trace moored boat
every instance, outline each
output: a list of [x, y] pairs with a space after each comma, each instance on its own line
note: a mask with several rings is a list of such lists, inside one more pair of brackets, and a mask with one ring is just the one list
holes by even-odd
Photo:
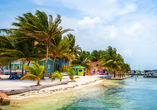
[[111, 79], [111, 76], [100, 76], [100, 78]]
[[156, 70], [152, 70], [154, 71], [144, 73], [143, 77], [146, 78], [157, 78], [157, 71]]
[[2, 93], [0, 93], [0, 101], [1, 105], [9, 105], [11, 100], [9, 98], [7, 95], [8, 94]]

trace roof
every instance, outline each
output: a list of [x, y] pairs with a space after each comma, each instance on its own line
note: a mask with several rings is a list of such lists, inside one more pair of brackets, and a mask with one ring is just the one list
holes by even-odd
[[[43, 61], [47, 59], [45, 58], [44, 58], [39, 61]], [[49, 58], [46, 60], [50, 60], [53, 61], [53, 60]]]
[[72, 66], [71, 68], [85, 68], [85, 67], [78, 65], [74, 65], [76, 66]]

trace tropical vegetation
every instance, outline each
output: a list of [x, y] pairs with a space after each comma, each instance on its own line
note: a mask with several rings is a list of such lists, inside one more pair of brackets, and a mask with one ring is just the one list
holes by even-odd
[[74, 82], [74, 80], [75, 70], [70, 67], [69, 67], [66, 72], [67, 72], [67, 74], [72, 81]]
[[61, 72], [57, 71], [55, 71], [54, 74], [52, 74], [51, 80], [54, 81], [52, 80], [59, 79], [61, 82], [62, 80], [63, 74], [62, 76]]
[[40, 80], [43, 76], [44, 66], [38, 64], [34, 62], [30, 63], [33, 65], [31, 66], [25, 65], [25, 68], [29, 70], [30, 73], [28, 73], [21, 78], [21, 80], [25, 79], [34, 80], [32, 81], [37, 81], [37, 86], [41, 85], [40, 84]]
[[[76, 45], [76, 39], [74, 35], [70, 33], [69, 32], [66, 36], [64, 33], [68, 32], [73, 30], [69, 29], [65, 29], [60, 25], [61, 21], [61, 16], [57, 15], [56, 19], [54, 20], [52, 15], [46, 15], [46, 13], [41, 11], [37, 10], [34, 16], [32, 13], [24, 13], [23, 16], [18, 16], [16, 19], [18, 22], [11, 23], [14, 24], [12, 25], [17, 27], [18, 28], [6, 29], [0, 29], [0, 32], [6, 32], [6, 34], [0, 36], [0, 63], [4, 65], [10, 65], [10, 74], [11, 72], [11, 62], [16, 61], [22, 61], [22, 73], [23, 77], [25, 75], [24, 70], [24, 65], [27, 61], [28, 65], [32, 62], [36, 62], [44, 58], [46, 58], [45, 67], [43, 72], [47, 72], [48, 66], [48, 58], [53, 59], [53, 63], [51, 68], [50, 77], [56, 78], [62, 76], [59, 76], [61, 71], [66, 71], [72, 79], [73, 81], [73, 76], [72, 78], [73, 73], [72, 69], [68, 69], [70, 68], [64, 70], [60, 68], [54, 70], [57, 71], [53, 73], [54, 68], [52, 67], [57, 67], [59, 62], [63, 61], [63, 63], [68, 63], [68, 68], [70, 63], [74, 65], [79, 65], [83, 66], [87, 69], [88, 69], [92, 68], [87, 63], [91, 61], [95, 62], [96, 61], [100, 62], [99, 66], [107, 68], [109, 72], [115, 76], [117, 75], [122, 78], [125, 74], [125, 73], [130, 71], [130, 65], [125, 63], [123, 57], [118, 53], [117, 52], [116, 48], [112, 48], [110, 45], [106, 50], [94, 50], [90, 53], [89, 51], [83, 51], [79, 45]], [[64, 37], [63, 34], [65, 35]]]

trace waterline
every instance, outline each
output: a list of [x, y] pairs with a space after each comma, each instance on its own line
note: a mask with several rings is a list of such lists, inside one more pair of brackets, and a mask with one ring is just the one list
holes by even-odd
[[62, 93], [56, 93], [55, 95], [51, 95], [47, 97], [34, 99], [30, 100], [17, 100], [12, 102], [10, 106], [2, 107], [2, 109], [14, 109], [16, 110], [17, 108], [23, 110], [23, 109], [38, 110], [67, 110], [129, 110], [127, 109], [135, 110], [139, 109], [146, 110], [153, 110], [157, 109], [156, 103], [157, 101], [156, 96], [157, 98], [157, 85], [156, 87], [157, 80], [155, 77], [154, 79], [148, 78], [138, 77], [138, 78], [135, 82], [135, 78], [130, 78], [123, 80], [105, 81], [102, 83], [98, 85], [94, 86], [90, 86], [75, 90], [66, 91]]

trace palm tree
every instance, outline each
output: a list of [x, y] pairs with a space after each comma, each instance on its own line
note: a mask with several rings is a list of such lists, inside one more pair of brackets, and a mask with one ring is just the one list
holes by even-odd
[[[2, 35], [4, 36], [0, 36], [0, 56], [4, 50], [9, 49], [14, 49], [14, 47], [12, 43], [13, 41], [10, 36], [8, 36]], [[4, 55], [6, 56], [4, 57], [1, 56], [0, 62], [4, 64], [4, 65], [8, 65], [9, 64], [10, 68], [9, 66], [10, 70], [10, 75], [11, 73], [11, 62], [15, 60], [16, 60], [16, 59], [8, 55]]]
[[93, 50], [90, 56], [90, 60], [93, 61], [98, 61], [100, 59], [99, 52], [97, 50]]
[[90, 69], [90, 65], [86, 64], [89, 62], [89, 58], [88, 54], [89, 56], [88, 52], [84, 51], [80, 53], [79, 53], [77, 58], [71, 63], [75, 65], [80, 65], [86, 67], [84, 68]]
[[56, 62], [56, 58], [63, 58], [64, 57], [69, 58], [73, 58], [73, 57], [70, 53], [69, 55], [70, 50], [69, 47], [69, 43], [66, 37], [65, 36], [63, 40], [61, 35], [60, 37], [59, 35], [59, 37], [52, 41], [54, 45], [52, 46], [50, 46], [50, 52], [49, 56], [53, 58], [53, 64], [51, 70], [50, 77], [52, 75], [53, 67]]
[[[79, 47], [79, 45], [76, 45], [76, 39], [75, 39], [75, 36], [71, 34], [67, 34], [67, 36], [69, 41], [70, 47], [69, 48], [71, 49], [71, 53], [74, 54], [75, 57], [77, 57], [77, 55], [78, 53], [81, 53], [82, 50], [81, 50], [81, 47]], [[75, 46], [76, 45], [76, 46]]]
[[18, 23], [13, 23], [13, 25], [19, 27], [18, 29], [13, 29], [16, 31], [26, 35], [30, 37], [35, 38], [36, 41], [40, 42], [45, 45], [46, 51], [46, 57], [45, 68], [47, 73], [47, 68], [46, 70], [47, 64], [49, 50], [49, 47], [54, 44], [49, 40], [57, 38], [59, 36], [68, 31], [70, 31], [70, 29], [61, 30], [64, 29], [60, 26], [59, 28], [59, 26], [61, 22], [61, 16], [59, 15], [57, 15], [57, 17], [53, 23], [53, 16], [51, 15], [47, 16], [45, 12], [40, 12], [42, 11], [37, 10], [35, 14], [36, 15], [32, 15], [32, 13], [29, 13], [23, 14], [23, 17], [19, 16], [16, 19], [20, 22]]
[[66, 72], [67, 72], [68, 75], [70, 79], [74, 82], [74, 80], [75, 70], [70, 67], [69, 67]]
[[[43, 57], [43, 56], [42, 52], [38, 51], [38, 49], [34, 47], [34, 42], [33, 44], [31, 40], [24, 40], [24, 41], [20, 39], [14, 39], [13, 35], [12, 37], [8, 38], [7, 43], [11, 45], [7, 48], [1, 48], [1, 52], [0, 54], [1, 58], [5, 61], [10, 61], [10, 63], [13, 61], [17, 60], [22, 61], [22, 76], [24, 76], [24, 64], [27, 60], [29, 62], [32, 61], [39, 61], [39, 59]], [[19, 37], [18, 33], [16, 36], [17, 37]], [[11, 47], [13, 48], [10, 48]]]
[[119, 54], [116, 53], [116, 49], [115, 48], [113, 49], [110, 45], [106, 51], [105, 51], [103, 56], [101, 57], [100, 62], [100, 66], [104, 66], [110, 68], [112, 73], [110, 74], [114, 74], [114, 78], [116, 74], [116, 72], [114, 72], [115, 67], [116, 68], [120, 68], [119, 64], [118, 66], [120, 59]]
[[57, 71], [55, 71], [53, 75], [52, 73], [52, 78], [51, 79], [52, 81], [56, 79], [56, 78], [60, 80], [61, 82], [62, 80], [63, 74], [62, 76], [61, 72]]
[[[71, 51], [70, 50], [70, 54], [74, 56], [74, 58], [72, 59], [68, 59], [68, 66], [69, 68], [70, 60], [74, 61], [73, 60], [77, 57], [78, 57], [78, 54], [81, 53], [82, 49], [81, 51], [81, 47], [79, 47], [79, 45], [74, 44], [76, 43], [75, 40], [75, 36], [70, 33], [71, 34], [67, 34], [68, 40], [69, 40], [69, 44], [70, 46], [69, 47]], [[76, 46], [75, 47], [75, 45], [76, 45]]]
[[27, 79], [35, 81], [37, 81], [37, 86], [41, 85], [40, 84], [40, 80], [43, 76], [44, 66], [40, 65], [38, 65], [38, 64], [34, 62], [30, 63], [34, 65], [30, 66], [25, 65], [25, 67], [31, 72], [29, 73], [28, 73], [19, 80]]

